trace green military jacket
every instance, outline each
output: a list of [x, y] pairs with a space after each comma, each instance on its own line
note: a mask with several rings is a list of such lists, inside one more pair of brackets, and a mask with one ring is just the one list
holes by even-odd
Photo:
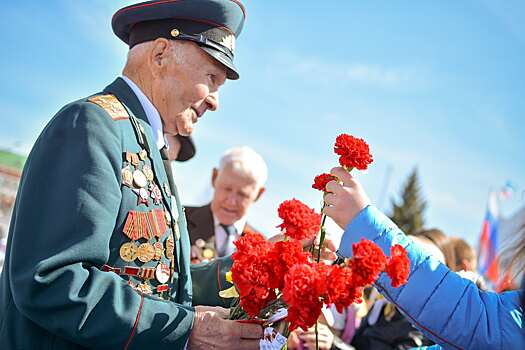
[[188, 341], [194, 317], [194, 305], [220, 305], [218, 291], [225, 288], [224, 274], [231, 266], [231, 259], [223, 259], [207, 265], [189, 266], [190, 246], [184, 211], [170, 173], [170, 166], [166, 167], [154, 142], [152, 131], [140, 102], [127, 84], [120, 77], [101, 93], [72, 103], [62, 108], [41, 133], [26, 162], [11, 221], [5, 265], [0, 281], [0, 349], [183, 349]]

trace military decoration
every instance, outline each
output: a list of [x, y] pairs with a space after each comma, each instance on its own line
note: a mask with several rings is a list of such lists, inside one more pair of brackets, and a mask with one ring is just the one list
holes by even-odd
[[170, 277], [170, 270], [168, 266], [164, 263], [160, 263], [156, 266], [155, 271], [155, 276], [158, 282], [162, 284], [166, 283], [169, 281]]
[[130, 262], [135, 260], [137, 257], [138, 248], [134, 242], [128, 242], [124, 244], [120, 247], [120, 251], [119, 251], [121, 259], [126, 262]]
[[155, 248], [149, 243], [143, 243], [138, 247], [137, 256], [138, 260], [142, 262], [142, 263], [146, 263], [150, 261], [154, 258], [155, 254]]
[[129, 165], [128, 165], [124, 167], [121, 172], [122, 180], [122, 184], [126, 186], [131, 188], [133, 185], [133, 174], [130, 169]]

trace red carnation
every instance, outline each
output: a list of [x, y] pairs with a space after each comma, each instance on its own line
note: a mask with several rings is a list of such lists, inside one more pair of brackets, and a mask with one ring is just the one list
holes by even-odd
[[268, 303], [276, 298], [274, 290], [271, 286], [271, 282], [273, 277], [272, 268], [272, 262], [269, 258], [269, 253], [271, 249], [271, 245], [261, 234], [253, 233], [243, 235], [243, 236], [235, 242], [237, 250], [232, 256], [233, 261], [232, 270], [232, 280], [240, 294], [240, 304], [244, 311], [251, 317], [258, 316], [261, 309], [265, 307]]
[[285, 235], [291, 238], [299, 240], [306, 239], [310, 239], [314, 237], [318, 231], [321, 223], [321, 215], [317, 213], [299, 200], [294, 199], [290, 200], [287, 200], [280, 204], [278, 211], [278, 215], [283, 221], [282, 225], [276, 226], [283, 230]]
[[377, 279], [379, 275], [386, 268], [387, 259], [379, 246], [369, 240], [362, 239], [361, 241], [352, 245], [353, 256], [350, 261], [350, 266], [352, 270], [354, 282], [357, 287], [362, 287], [374, 283]]
[[392, 246], [390, 252], [390, 258], [388, 259], [388, 263], [386, 267], [386, 272], [390, 278], [392, 286], [396, 288], [406, 283], [410, 272], [410, 261], [407, 253], [405, 249], [400, 245], [396, 244], [397, 245]]
[[299, 327], [306, 331], [310, 327], [314, 325], [320, 314], [323, 303], [321, 298], [326, 292], [326, 269], [319, 264], [295, 264], [287, 273], [285, 277], [285, 285], [283, 289], [283, 298], [289, 307], [287, 319], [290, 323], [290, 332]]
[[314, 184], [312, 184], [312, 188], [322, 191], [326, 191], [326, 187], [327, 183], [333, 180], [338, 180], [336, 179], [338, 178], [333, 175], [326, 173], [324, 173], [319, 175], [314, 178]]
[[334, 304], [339, 312], [342, 312], [344, 308], [355, 302], [361, 302], [362, 288], [355, 285], [352, 276], [352, 271], [350, 268], [337, 265], [330, 266], [327, 279], [327, 299], [324, 303], [330, 304]]
[[287, 241], [280, 241], [275, 243], [269, 253], [269, 260], [271, 263], [273, 276], [270, 282], [271, 288], [277, 288], [282, 291], [284, 285], [284, 277], [287, 271], [293, 266], [297, 264], [305, 264], [309, 262], [309, 253], [303, 251], [303, 247], [300, 241], [296, 240], [289, 240]]
[[363, 139], [354, 137], [347, 134], [341, 134], [336, 138], [336, 142], [334, 148], [334, 152], [340, 156], [339, 161], [340, 165], [348, 169], [356, 168], [360, 170], [366, 170], [373, 161], [372, 155], [370, 153], [368, 144]]

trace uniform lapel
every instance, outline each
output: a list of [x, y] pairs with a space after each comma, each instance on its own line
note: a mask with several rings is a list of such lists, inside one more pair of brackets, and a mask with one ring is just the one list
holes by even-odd
[[[181, 220], [182, 212], [176, 187], [173, 180], [170, 162], [164, 163], [154, 140], [152, 130], [145, 112], [139, 100], [133, 91], [125, 81], [121, 78], [117, 78], [114, 82], [107, 87], [104, 92], [113, 94], [119, 99], [133, 116], [137, 118], [139, 123], [144, 129], [144, 134], [146, 138], [146, 143], [149, 147], [148, 151], [152, 164], [152, 168], [159, 183], [165, 203], [173, 219], [177, 222], [179, 229], [176, 235], [182, 235], [186, 233], [185, 220]], [[179, 261], [179, 266], [183, 261], [181, 254], [181, 243], [179, 237], [176, 237], [175, 244], [176, 255]]]

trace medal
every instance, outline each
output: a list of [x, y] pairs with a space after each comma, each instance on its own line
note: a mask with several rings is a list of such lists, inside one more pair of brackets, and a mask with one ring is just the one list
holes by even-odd
[[173, 259], [174, 255], [174, 246], [175, 248], [173, 235], [171, 232], [165, 242], [166, 250], [165, 254], [168, 259]]
[[[162, 244], [163, 243], [157, 242], [153, 244], [153, 246], [155, 250], [154, 260], [159, 260], [163, 257], [164, 253], [164, 249], [165, 250]], [[162, 281], [161, 283], [163, 283]]]
[[163, 284], [169, 281], [170, 275], [170, 271], [169, 267], [165, 264], [163, 263], [159, 263], [156, 267], [155, 272], [155, 276], [158, 282], [162, 284]]
[[160, 205], [162, 202], [162, 194], [159, 188], [156, 184], [152, 183], [150, 186], [151, 197], [156, 205]]
[[154, 177], [154, 174], [152, 168], [146, 164], [142, 166], [142, 172], [145, 176], [148, 181], [153, 181]]
[[125, 167], [124, 167], [121, 172], [122, 180], [122, 184], [128, 187], [132, 187], [133, 183], [133, 175], [130, 169], [129, 170], [129, 165]]
[[149, 243], [143, 243], [138, 247], [137, 256], [137, 257], [141, 262], [146, 263], [150, 261], [154, 258], [155, 254], [155, 250], [153, 246]]
[[142, 293], [147, 295], [151, 295], [153, 293], [151, 288], [147, 282], [144, 282], [136, 286], [136, 290]]
[[137, 190], [134, 191], [137, 191], [138, 197], [137, 205], [144, 204], [147, 206], [149, 206], [148, 197], [149, 199], [149, 193], [145, 188], [141, 188]]
[[137, 188], [142, 188], [146, 187], [148, 182], [146, 177], [143, 172], [139, 170], [135, 170], [133, 173], [133, 182]]
[[135, 153], [131, 153], [131, 163], [135, 168], [135, 170], [138, 166], [140, 162], [139, 156]]
[[137, 253], [138, 249], [134, 242], [128, 242], [126, 243], [125, 243], [120, 247], [120, 251], [119, 251], [121, 259], [125, 261], [126, 262], [130, 262], [134, 261], [137, 257]]
[[147, 155], [148, 155], [146, 150], [142, 149], [138, 154], [138, 155], [140, 159], [140, 160], [144, 161], [146, 159]]
[[165, 210], [165, 215], [166, 221], [169, 227], [170, 226], [172, 225], [172, 221], [171, 214], [170, 215], [169, 210]]

